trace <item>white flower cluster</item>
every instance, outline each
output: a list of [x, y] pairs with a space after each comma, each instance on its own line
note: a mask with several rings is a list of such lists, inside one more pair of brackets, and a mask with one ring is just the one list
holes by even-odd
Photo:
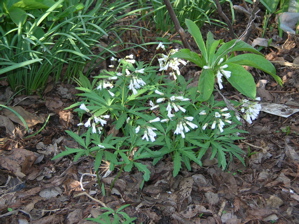
[[179, 121], [176, 127], [176, 131], [175, 129], [174, 134], [180, 135], [179, 134], [183, 137], [181, 138], [185, 138], [185, 133], [189, 132], [191, 127], [191, 129], [194, 129], [199, 127], [195, 124], [191, 122], [195, 118], [191, 117], [184, 117], [184, 119]]
[[[186, 111], [186, 109], [182, 107], [178, 104], [177, 105], [176, 101], [189, 101], [189, 98], [186, 98], [182, 96], [171, 96], [170, 98], [162, 97], [157, 99], [156, 102], [157, 104], [168, 101], [167, 104], [166, 111], [167, 109], [167, 115], [169, 119], [173, 118], [175, 115], [171, 112], [175, 111], [174, 112], [182, 111], [184, 114]], [[156, 108], [160, 106], [158, 105], [156, 105], [151, 101], [150, 100], [151, 110]], [[159, 91], [160, 90], [155, 90], [155, 93], [162, 96], [165, 94]]]
[[[220, 132], [223, 132], [223, 128], [227, 123], [230, 124], [232, 123], [232, 121], [228, 119], [231, 118], [231, 114], [228, 112], [228, 108], [224, 108], [219, 111], [220, 112], [215, 112], [214, 115], [214, 120], [211, 126], [211, 129], [216, 129], [216, 127], [218, 128]], [[203, 131], [204, 130], [208, 127], [209, 123], [205, 123], [202, 127]], [[206, 111], [202, 111], [198, 114], [201, 115], [206, 115]]]
[[[225, 65], [219, 67], [219, 69], [216, 74], [217, 81], [218, 83], [219, 89], [223, 89], [222, 80], [223, 75], [227, 78], [225, 79], [229, 79], [231, 75], [231, 72], [229, 71], [223, 70], [229, 66], [225, 64]], [[219, 66], [223, 61], [225, 59], [221, 58], [218, 63]], [[207, 66], [203, 66], [203, 69], [209, 69], [212, 67]]]
[[[136, 74], [144, 74], [145, 70], [144, 68], [138, 68], [140, 69], [135, 69], [133, 72], [127, 69], [125, 71], [125, 75], [126, 77], [130, 77], [129, 84], [128, 88], [132, 91], [134, 95], [137, 94], [137, 90], [146, 85], [146, 84], [143, 79], [137, 76]], [[119, 72], [116, 72], [115, 76], [108, 78], [108, 80], [100, 80], [98, 85], [97, 88], [97, 89], [101, 90], [103, 89], [107, 89], [108, 92], [113, 98], [115, 94], [109, 90], [108, 89], [108, 88], [111, 89], [114, 87], [112, 80], [113, 81], [117, 80], [120, 76], [123, 76], [123, 74]], [[132, 54], [127, 56], [123, 59], [119, 59], [118, 62], [121, 62], [121, 60], [125, 60], [127, 62], [132, 64], [136, 63], [136, 60], [135, 60], [133, 55]], [[117, 59], [113, 57], [109, 60], [113, 61], [117, 61]], [[113, 66], [108, 66], [111, 67], [115, 67]]]
[[[104, 119], [110, 119], [110, 115], [102, 115], [100, 116], [93, 116], [88, 119], [85, 123], [79, 123], [78, 126], [84, 125], [86, 128], [91, 127], [92, 127], [92, 133], [99, 133], [99, 135], [102, 131], [104, 125], [105, 126], [107, 124], [107, 120]], [[81, 104], [79, 108], [82, 110], [83, 110], [88, 113], [91, 111], [86, 107], [85, 103]], [[102, 125], [99, 127], [95, 127], [99, 124]], [[93, 119], [93, 123], [92, 121]]]
[[[255, 120], [258, 117], [259, 113], [261, 110], [261, 104], [257, 103], [259, 102], [250, 101], [246, 99], [243, 99], [242, 101], [242, 105], [241, 112], [246, 113], [243, 116], [244, 120], [245, 119], [250, 125], [254, 119]], [[260, 99], [259, 97], [255, 99], [259, 101], [260, 101]]]
[[[161, 55], [162, 57], [158, 59], [159, 64], [160, 68], [159, 71], [166, 71], [170, 68], [175, 72], [173, 72], [168, 73], [176, 80], [177, 79], [177, 75], [180, 75], [180, 69], [179, 67], [181, 64], [186, 66], [187, 62], [181, 59], [177, 58], [171, 58], [171, 54], [172, 55], [178, 51], [177, 49], [171, 49], [168, 55], [162, 54]], [[161, 48], [164, 50], [165, 50], [165, 46], [161, 43], [160, 42], [157, 48], [157, 49]]]

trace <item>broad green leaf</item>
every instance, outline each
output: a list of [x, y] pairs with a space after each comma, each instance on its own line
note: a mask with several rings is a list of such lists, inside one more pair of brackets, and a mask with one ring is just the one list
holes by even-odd
[[184, 59], [189, 61], [197, 65], [202, 68], [206, 63], [201, 56], [200, 56], [195, 52], [191, 51], [188, 49], [182, 49], [180, 50], [171, 56], [172, 58], [175, 57]]
[[236, 88], [239, 92], [248, 97], [252, 99], [255, 99], [256, 97], [256, 85], [252, 76], [245, 68], [240, 65], [232, 63], [227, 63], [228, 67], [226, 70], [231, 71], [231, 75], [229, 79], [228, 80], [234, 88]]
[[200, 98], [199, 96], [200, 101], [207, 101], [210, 97], [212, 94], [214, 89], [215, 77], [214, 73], [212, 69], [203, 69], [201, 74], [199, 78], [198, 87], [198, 89], [200, 93]]
[[245, 42], [238, 39], [234, 39], [224, 44], [219, 48], [214, 57], [214, 60], [218, 60], [221, 58], [225, 56], [231, 52], [238, 51], [247, 51], [261, 55], [263, 55], [262, 54], [250, 45], [246, 43]]
[[53, 157], [52, 160], [59, 159], [57, 158], [63, 157], [68, 155], [77, 153], [82, 152], [86, 151], [85, 150], [78, 148], [70, 148], [66, 146], [65, 149], [66, 147], [66, 151], [64, 151]]
[[27, 18], [27, 13], [22, 9], [14, 7], [13, 6], [10, 10], [9, 8], [9, 15], [12, 21], [18, 26], [21, 24], [24, 24]]
[[176, 151], [174, 155], [173, 162], [174, 169], [173, 170], [173, 176], [176, 177], [181, 169], [181, 165], [182, 159], [181, 161], [181, 156], [180, 152]]
[[186, 25], [188, 28], [189, 33], [191, 34], [197, 44], [198, 47], [202, 54], [206, 62], [208, 58], [207, 51], [204, 40], [203, 39], [201, 32], [198, 26], [192, 21], [188, 19], [186, 19]]
[[279, 85], [282, 85], [282, 81], [280, 77], [276, 75], [276, 70], [273, 64], [262, 56], [254, 54], [240, 54], [242, 55], [238, 55], [227, 60], [226, 62], [231, 63], [236, 63], [241, 65], [245, 65], [249, 66], [254, 67], [267, 73], [271, 75]]
[[15, 7], [22, 8], [25, 10], [40, 9], [46, 9], [50, 7], [54, 4], [55, 4], [55, 1], [51, 0], [22, 0], [14, 4]]

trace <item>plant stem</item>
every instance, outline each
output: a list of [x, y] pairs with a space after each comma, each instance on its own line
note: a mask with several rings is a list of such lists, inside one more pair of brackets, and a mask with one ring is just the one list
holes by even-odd
[[166, 7], [175, 26], [176, 31], [178, 32], [180, 36], [183, 43], [184, 47], [190, 49], [192, 52], [192, 49], [188, 42], [187, 43], [186, 34], [183, 28], [181, 27], [176, 15], [171, 4], [169, 0], [164, 0], [164, 5], [165, 3]]

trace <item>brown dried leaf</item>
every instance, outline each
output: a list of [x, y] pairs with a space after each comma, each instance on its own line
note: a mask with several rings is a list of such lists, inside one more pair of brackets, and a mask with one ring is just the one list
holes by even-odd
[[[33, 113], [27, 111], [23, 108], [19, 106], [15, 106], [17, 107], [8, 107], [10, 108], [17, 112], [26, 122], [29, 128], [39, 123], [44, 123], [44, 119], [38, 116]], [[4, 109], [3, 112], [4, 115], [14, 122], [24, 126], [23, 122], [18, 118], [18, 116], [9, 110], [8, 109]]]
[[25, 177], [30, 168], [33, 164], [37, 157], [36, 157], [34, 153], [25, 149], [19, 149], [17, 148], [12, 150], [11, 149], [10, 153], [5, 155], [3, 153], [0, 157], [0, 166], [10, 171], [14, 172], [15, 175], [19, 177]]

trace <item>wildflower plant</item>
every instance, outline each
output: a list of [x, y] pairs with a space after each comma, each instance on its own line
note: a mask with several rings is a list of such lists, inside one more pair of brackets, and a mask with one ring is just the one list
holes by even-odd
[[[80, 147], [76, 148], [69, 148], [57, 155], [53, 159], [68, 155], [75, 154], [75, 161], [84, 156], [91, 156], [95, 158], [94, 168], [97, 172], [103, 160], [109, 163], [110, 172], [118, 167], [120, 171], [130, 172], [135, 168], [143, 173], [144, 182], [150, 179], [150, 170], [141, 160], [152, 160], [154, 165], [166, 156], [170, 156], [173, 161], [173, 175], [176, 176], [180, 172], [183, 164], [190, 171], [192, 162], [202, 165], [201, 159], [208, 150], [212, 150], [211, 159], [217, 157], [219, 166], [225, 169], [229, 161], [236, 157], [244, 164], [243, 151], [235, 144], [236, 140], [243, 139], [238, 135], [245, 132], [236, 127], [242, 123], [236, 118], [235, 111], [227, 108], [224, 101], [216, 101], [212, 96], [206, 102], [202, 102], [202, 93], [198, 92], [196, 87], [190, 87], [184, 77], [180, 75], [179, 69], [187, 63], [180, 59], [173, 57], [172, 51], [167, 54], [160, 54], [158, 61], [159, 66], [148, 65], [142, 62], [135, 61], [132, 55], [118, 60], [111, 58], [113, 62], [117, 61], [117, 65], [111, 70], [103, 70], [91, 81], [82, 75], [77, 79], [80, 101], [66, 109], [73, 108], [81, 116], [82, 120], [78, 125], [82, 130], [80, 135], [71, 131], [66, 132], [77, 141]], [[249, 100], [236, 104], [236, 108], [243, 108], [245, 115], [248, 108], [252, 108]], [[162, 49], [165, 45], [159, 44]], [[172, 71], [175, 75], [170, 77]]]
[[[206, 43], [203, 39], [201, 32], [193, 21], [186, 19], [186, 24], [190, 33], [193, 37], [200, 51], [200, 55], [188, 49], [182, 49], [171, 56], [174, 57], [178, 57], [192, 62], [202, 68], [202, 70], [198, 84], [198, 90], [201, 94], [199, 99], [204, 102], [210, 98], [215, 88], [213, 87], [217, 82], [219, 89], [223, 89], [223, 82], [226, 80], [237, 90], [244, 95], [252, 99], [256, 99], [256, 85], [252, 76], [243, 66], [250, 66], [256, 68], [269, 74], [281, 85], [282, 81], [279, 76], [276, 75], [276, 70], [272, 63], [265, 59], [262, 54], [250, 45], [239, 39], [235, 39], [226, 43], [221, 40], [215, 40], [211, 32], [208, 33]], [[235, 51], [246, 51], [250, 53], [236, 55]]]

